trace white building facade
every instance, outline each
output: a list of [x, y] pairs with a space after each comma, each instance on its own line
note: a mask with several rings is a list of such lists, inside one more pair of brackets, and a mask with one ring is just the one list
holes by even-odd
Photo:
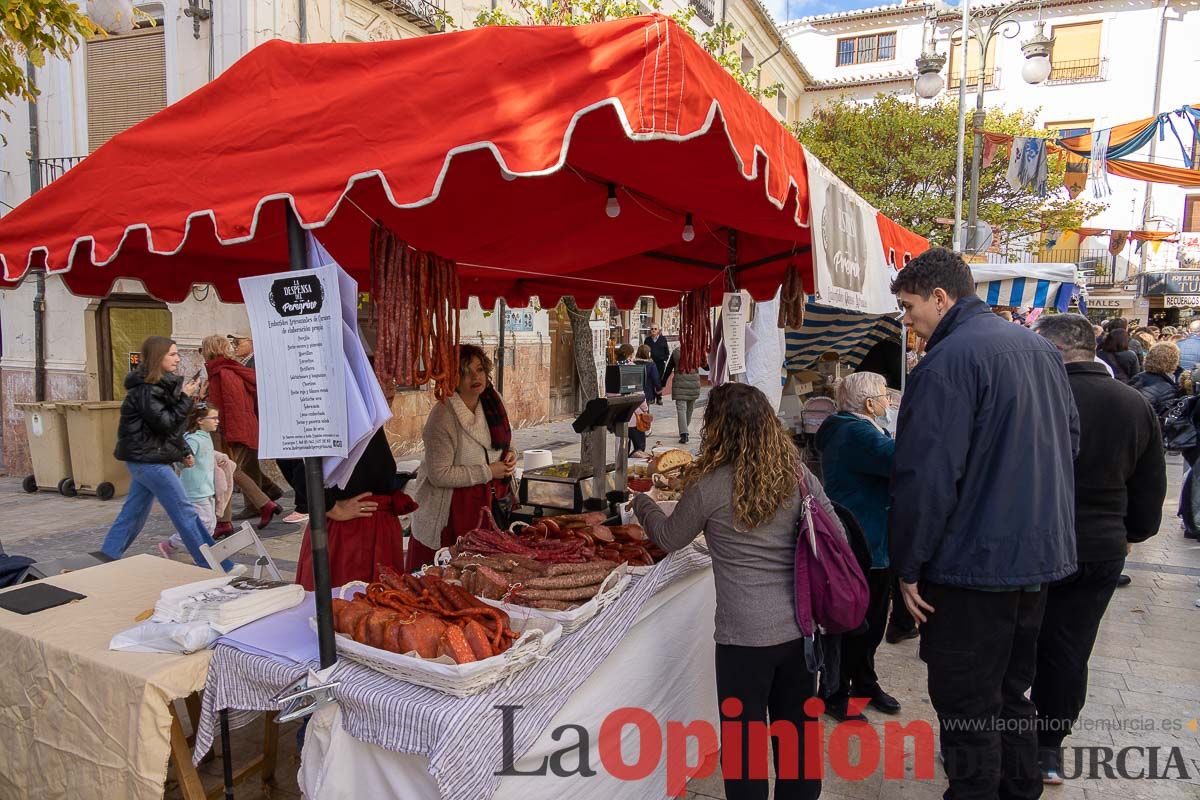
[[[980, 78], [984, 86], [985, 107], [1036, 112], [1037, 127], [1049, 131], [1100, 130], [1200, 101], [1196, 78], [1200, 73], [1200, 2], [1171, 0], [1050, 0], [1021, 5], [1005, 35], [997, 35], [981, 70], [978, 45], [970, 40], [967, 53], [967, 105], [973, 111]], [[824, 102], [843, 96], [868, 103], [879, 92], [915, 99], [916, 60], [931, 40], [935, 51], [948, 58], [942, 72], [944, 87], [938, 98], [957, 97], [962, 54], [960, 9], [927, 2], [910, 2], [808, 17], [785, 24], [784, 31], [814, 80], [803, 97], [801, 114], [807, 116]], [[1075, 260], [1085, 271], [1102, 265], [1093, 291], [1111, 298], [1104, 302], [1114, 312], [1146, 320], [1162, 306], [1162, 299], [1147, 301], [1125, 285], [1129, 272], [1180, 269], [1184, 246], [1168, 244], [1138, 252], [1130, 243], [1112, 266], [1107, 236], [1073, 241], [1050, 252], [1032, 242], [1028, 253], [1006, 253], [1011, 259]], [[1111, 195], [1095, 198], [1089, 185], [1081, 197], [1107, 203], [1107, 208], [1084, 225], [1097, 229], [1181, 231], [1185, 244], [1200, 235], [1200, 191], [1109, 176]], [[1055, 38], [1050, 79], [1033, 86], [1022, 80], [1022, 43], [1033, 37], [1039, 17], [1047, 35]], [[1156, 145], [1155, 162], [1182, 167], [1184, 162], [1179, 144], [1170, 133]], [[972, 3], [972, 13], [984, 18], [1006, 3]], [[1194, 150], [1189, 124], [1175, 120], [1184, 144]], [[1129, 158], [1148, 161], [1148, 148]], [[969, 166], [971, 142], [968, 131], [967, 156]]]
[[[0, 215], [21, 203], [36, 189], [56, 179], [113, 136], [203, 86], [254, 47], [269, 40], [363, 42], [435, 35], [455, 26], [469, 27], [481, 9], [494, 7], [492, 0], [232, 0], [166, 0], [134, 7], [121, 0], [107, 0], [104, 19], [122, 19], [121, 32], [84, 43], [69, 60], [52, 60], [35, 72], [40, 96], [35, 106], [21, 102], [0, 104], [9, 117], [0, 121]], [[119, 280], [104, 300], [73, 296], [56, 277], [45, 280], [45, 393], [47, 399], [120, 399], [131, 354], [148, 334], [168, 335], [178, 341], [188, 375], [200, 368], [197, 346], [205, 335], [246, 330], [248, 321], [241, 305], [222, 303], [201, 283], [184, 303], [165, 304], [148, 295], [137, 281]], [[569, 320], [561, 313], [539, 309], [530, 314], [510, 315], [505, 344], [506, 394], [515, 424], [532, 424], [573, 409], [577, 401]], [[19, 474], [30, 469], [23, 415], [15, 405], [35, 399], [35, 282], [31, 277], [15, 290], [0, 291], [0, 427], [5, 471]], [[805, 86], [804, 69], [759, 0], [693, 0], [697, 29], [727, 19], [748, 34], [741, 46], [745, 68], [762, 65], [762, 85], [782, 84], [782, 95], [763, 102], [782, 121], [796, 120]], [[402, 445], [416, 440], [432, 401], [429, 391], [399, 392], [388, 432]], [[472, 304], [459, 323], [466, 340], [497, 348], [499, 316]], [[686, 6], [685, 0], [662, 7], [665, 14]]]

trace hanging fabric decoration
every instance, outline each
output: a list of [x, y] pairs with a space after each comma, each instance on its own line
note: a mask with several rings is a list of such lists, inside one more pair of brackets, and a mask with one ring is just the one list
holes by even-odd
[[1052, 229], [1046, 233], [1044, 246], [1047, 251], [1051, 251], [1057, 246], [1060, 235], [1060, 231]]
[[705, 363], [711, 339], [709, 288], [706, 286], [699, 289], [684, 293], [680, 302], [680, 356], [678, 368], [680, 372], [692, 372], [698, 370]]
[[1064, 187], [1072, 200], [1077, 198], [1083, 191], [1086, 186], [1088, 175], [1088, 160], [1069, 152], [1064, 152], [1066, 163], [1064, 177]]
[[1006, 175], [1007, 183], [1014, 189], [1020, 190], [1023, 185], [1021, 177], [1022, 173], [1022, 163], [1027, 137], [1016, 136], [1012, 139], [1009, 151], [1009, 163]]
[[1029, 188], [1044, 197], [1047, 191], [1048, 167], [1046, 142], [1036, 137], [1014, 137], [1010, 149], [1010, 159], [1006, 177], [1010, 186], [1015, 189]]
[[1162, 244], [1162, 240], [1151, 240], [1150, 245], [1151, 249], [1154, 254], [1157, 254]]
[[1092, 137], [1092, 145], [1088, 175], [1088, 179], [1091, 183], [1093, 198], [1108, 197], [1112, 192], [1107, 179], [1107, 155], [1111, 130], [1096, 131]]
[[982, 158], [982, 168], [987, 169], [994, 160], [999, 148], [999, 142], [985, 136], [983, 143]]
[[1129, 239], [1129, 231], [1114, 230], [1110, 232], [1108, 251], [1111, 255], [1118, 255], [1125, 247]]

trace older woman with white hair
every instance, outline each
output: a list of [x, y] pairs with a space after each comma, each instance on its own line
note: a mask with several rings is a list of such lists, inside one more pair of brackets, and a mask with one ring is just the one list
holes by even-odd
[[884, 634], [891, 591], [891, 575], [888, 551], [887, 521], [889, 505], [889, 482], [893, 467], [895, 443], [886, 430], [886, 414], [890, 403], [885, 377], [871, 372], [850, 374], [837, 385], [836, 398], [839, 411], [825, 420], [815, 438], [821, 455], [824, 484], [830, 499], [852, 513], [862, 529], [870, 550], [871, 568], [866, 575], [870, 592], [865, 631], [843, 636], [840, 686], [827, 698], [827, 713], [840, 721], [863, 718], [847, 711], [850, 696], [865, 698], [872, 708], [886, 714], [897, 714], [901, 705], [880, 687], [874, 664], [875, 654]]

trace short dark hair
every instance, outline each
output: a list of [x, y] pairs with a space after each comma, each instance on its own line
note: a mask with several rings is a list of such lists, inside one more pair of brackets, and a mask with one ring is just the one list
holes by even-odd
[[1034, 325], [1034, 331], [1056, 346], [1062, 353], [1065, 361], [1093, 361], [1096, 355], [1096, 339], [1093, 324], [1082, 315], [1069, 313], [1040, 316]]
[[975, 294], [975, 283], [969, 267], [958, 253], [946, 248], [936, 247], [926, 251], [911, 261], [892, 282], [890, 289], [893, 294], [903, 291], [927, 299], [935, 289], [940, 288], [954, 300]]
[[1112, 327], [1105, 337], [1101, 346], [1101, 350], [1105, 352], [1115, 353], [1124, 351], [1129, 349], [1129, 339], [1127, 330], [1123, 327]]

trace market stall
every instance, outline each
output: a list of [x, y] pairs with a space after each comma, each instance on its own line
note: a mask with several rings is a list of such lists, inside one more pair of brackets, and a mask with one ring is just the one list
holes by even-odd
[[976, 283], [976, 293], [991, 306], [1022, 308], [1054, 308], [1064, 313], [1077, 295], [1076, 265], [1069, 263], [989, 263], [971, 265], [972, 273]]
[[[585, 308], [603, 294], [625, 308], [646, 294], [667, 306], [682, 304], [685, 354], [707, 347], [707, 311], [731, 288], [768, 301], [786, 281], [825, 303], [875, 315], [893, 310], [886, 265], [901, 232], [822, 166], [673, 22], [656, 15], [572, 28], [489, 28], [405, 41], [303, 46], [274, 41], [253, 51], [209, 85], [114, 139], [0, 222], [0, 255], [8, 285], [41, 266], [77, 293], [103, 296], [118, 278], [136, 278], [157, 298], [178, 301], [198, 283], [209, 283], [227, 302], [241, 299], [240, 278], [307, 267], [306, 229], [373, 298], [398, 289], [381, 279], [378, 242], [440, 274], [431, 295], [418, 287], [386, 311], [407, 319], [465, 305], [472, 294], [486, 307], [501, 296], [516, 306], [571, 295]], [[325, 727], [394, 752], [426, 758], [441, 795], [459, 800], [492, 796], [501, 743], [488, 700], [525, 704], [531, 711], [514, 744], [518, 757], [537, 743], [589, 679], [610, 687], [632, 629], [642, 642], [669, 641], [668, 629], [710, 643], [710, 613], [688, 630], [667, 609], [669, 588], [699, 592], [709, 559], [697, 548], [644, 564], [603, 592], [604, 606], [586, 620], [542, 615], [564, 630], [530, 635], [517, 614], [486, 629], [503, 665], [502, 679], [462, 697], [389, 676], [345, 655], [376, 640], [361, 627], [336, 636], [324, 541], [321, 463], [308, 460], [319, 671], [310, 682], [339, 681]], [[205, 691], [207, 742], [216, 709], [273, 707], [263, 697], [313, 667], [218, 646]], [[677, 713], [662, 690], [671, 675], [711, 670], [711, 655], [694, 646], [680, 662], [653, 652], [642, 686], [622, 686], [652, 712]], [[558, 541], [544, 532], [521, 539], [531, 554], [625, 553], [637, 543], [581, 531]], [[347, 770], [333, 748], [306, 751], [305, 774]], [[405, 598], [401, 586], [369, 589], [365, 613]], [[626, 705], [626, 697], [583, 692], [595, 715]], [[512, 590], [511, 578], [481, 568], [466, 571]], [[420, 606], [452, 617], [446, 606], [427, 599]], [[442, 591], [432, 577], [423, 577], [422, 592]], [[441, 362], [438, 392], [453, 372]], [[485, 530], [479, 543], [503, 533]]]

